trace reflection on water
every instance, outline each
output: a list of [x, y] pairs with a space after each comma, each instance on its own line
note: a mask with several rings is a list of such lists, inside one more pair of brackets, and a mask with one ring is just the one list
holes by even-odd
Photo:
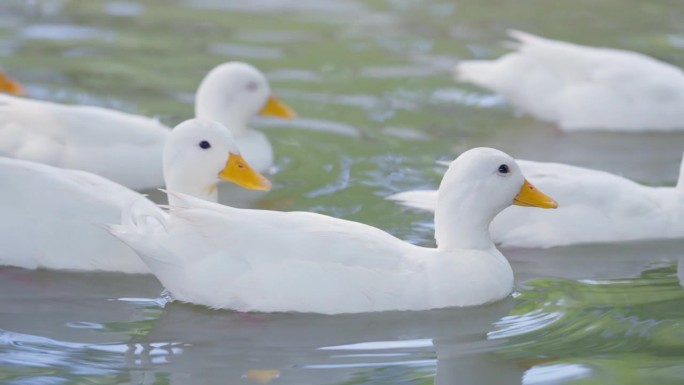
[[[0, 334], [0, 373], [7, 378], [34, 380], [48, 370], [53, 381], [75, 376], [88, 381], [133, 383], [216, 384], [242, 379], [258, 383], [310, 384], [345, 383], [372, 384], [401, 383], [430, 384], [507, 384], [522, 380], [524, 384], [567, 383], [583, 378], [606, 379], [631, 366], [632, 373], [641, 367], [643, 378], [672, 383], [681, 369], [681, 353], [684, 343], [680, 329], [684, 321], [684, 295], [674, 262], [662, 262], [648, 267], [634, 278], [576, 280], [557, 278], [540, 278], [522, 284], [514, 298], [481, 307], [420, 312], [399, 312], [331, 316], [298, 314], [243, 314], [172, 303], [163, 308], [154, 297], [161, 289], [151, 276], [132, 277], [115, 274], [81, 274], [3, 269], [0, 292], [7, 293], [2, 299], [2, 330]], [[48, 289], [68, 282], [68, 286], [56, 291]], [[656, 365], [663, 371], [646, 370]], [[134, 294], [151, 298], [130, 298]], [[39, 308], [43, 317], [35, 317]], [[50, 301], [43, 300], [51, 292]]]
[[[27, 85], [32, 97], [62, 102], [92, 104], [155, 116], [171, 126], [192, 115], [192, 94], [207, 70], [226, 60], [248, 60], [264, 70], [277, 94], [297, 110], [302, 119], [287, 122], [263, 119], [256, 122], [271, 138], [277, 156], [273, 192], [247, 199], [243, 204], [272, 209], [318, 211], [372, 224], [419, 245], [434, 245], [430, 215], [407, 212], [382, 198], [397, 191], [436, 187], [444, 170], [433, 161], [450, 158], [473, 145], [497, 146], [520, 158], [564, 162], [611, 171], [650, 184], [674, 184], [684, 144], [684, 134], [560, 133], [552, 126], [521, 116], [500, 97], [451, 79], [451, 66], [460, 59], [495, 58], [507, 50], [500, 43], [510, 27], [569, 41], [636, 50], [684, 68], [682, 9], [674, 2], [623, 0], [558, 2], [509, 0], [335, 1], [114, 0], [9, 0], [0, 2], [0, 66]], [[120, 384], [224, 384], [228, 383], [317, 384], [555, 384], [580, 383], [655, 384], [680, 383], [684, 372], [681, 240], [570, 247], [545, 250], [505, 250], [515, 271], [518, 288], [511, 298], [489, 306], [424, 312], [340, 316], [240, 314], [173, 303], [165, 307], [158, 298], [162, 288], [153, 277], [109, 274], [81, 274], [0, 269], [0, 383], [15, 384], [115, 383]]]
[[514, 266], [516, 282], [525, 282], [538, 277], [548, 277], [578, 280], [585, 279], [601, 280], [621, 278], [630, 278], [639, 277], [642, 271], [654, 263], [672, 263], [681, 259], [684, 255], [681, 239], [666, 240], [615, 243], [611, 244], [580, 245], [569, 247], [560, 247], [548, 249], [504, 249], [505, 254]]
[[[521, 381], [526, 384], [568, 383], [581, 379], [601, 379], [610, 383], [626, 369], [633, 374], [638, 370], [647, 383], [675, 383], [681, 372], [681, 352], [684, 346], [680, 325], [684, 324], [684, 295], [674, 262], [662, 262], [651, 265], [634, 278], [573, 280], [560, 278], [540, 278], [521, 284], [515, 297], [482, 307], [421, 312], [400, 312], [331, 316], [298, 314], [244, 314], [173, 303], [163, 308], [154, 297], [161, 289], [150, 276], [131, 277], [115, 274], [81, 274], [3, 269], [0, 292], [13, 293], [2, 297], [2, 330], [0, 334], [0, 372], [6, 378], [34, 380], [47, 371], [55, 382], [75, 376], [84, 380], [100, 382], [194, 384], [218, 384], [240, 379], [258, 383], [309, 384], [346, 383], [371, 384], [404, 383], [427, 384], [507, 384]], [[49, 288], [67, 281], [70, 287], [55, 292], [50, 301], [43, 301]], [[128, 297], [134, 294], [149, 295], [151, 299]], [[42, 317], [36, 317], [36, 309], [41, 309]]]
[[[676, 263], [662, 263], [648, 268], [635, 278], [597, 281], [593, 280], [576, 281], [557, 279], [539, 279], [528, 283], [511, 313], [496, 323], [498, 329], [489, 333], [489, 339], [506, 339], [507, 346], [496, 351], [510, 360], [528, 363], [537, 369], [526, 372], [523, 383], [537, 383], [540, 377], [551, 383], [567, 383], [577, 379], [590, 377], [597, 383], [631, 383], [618, 380], [639, 377], [639, 383], [681, 383], [682, 353], [684, 349], [684, 336], [681, 332], [684, 321], [684, 291], [680, 285]], [[550, 373], [561, 378], [550, 379], [542, 376]]]
[[[454, 376], [465, 372], [473, 374], [463, 363], [468, 360], [470, 366], [477, 363], [483, 368], [489, 366], [488, 361], [497, 359], [487, 352], [498, 344], [484, 338], [492, 323], [510, 310], [513, 301], [503, 301], [494, 305], [468, 309], [455, 309], [425, 312], [394, 312], [377, 314], [332, 316], [279, 314], [244, 314], [210, 311], [191, 306], [174, 304], [166, 308], [144, 340], [152, 342], [174, 340], [180, 338], [188, 343], [181, 356], [169, 357], [169, 366], [163, 369], [171, 374], [172, 383], [191, 384], [201, 379], [207, 383], [219, 383], [227, 378], [238, 378], [249, 370], [259, 369], [278, 370], [278, 383], [335, 383], [349, 381], [353, 383], [432, 383], [435, 372], [442, 373], [444, 384], [454, 383]], [[223, 362], [230, 362], [229, 367], [221, 366]], [[193, 330], [189, 331], [187, 325], [193, 325]], [[445, 362], [442, 366], [442, 350]]]

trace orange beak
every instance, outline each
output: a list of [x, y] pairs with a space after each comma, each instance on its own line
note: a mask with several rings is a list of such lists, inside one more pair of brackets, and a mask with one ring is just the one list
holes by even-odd
[[17, 96], [25, 96], [26, 94], [24, 87], [18, 82], [11, 78], [1, 71], [0, 72], [0, 91]]
[[260, 112], [261, 115], [273, 116], [282, 118], [287, 119], [292, 119], [298, 117], [294, 110], [284, 103], [282, 102], [273, 95], [271, 95], [268, 100], [266, 104]]
[[232, 182], [244, 188], [255, 190], [268, 191], [271, 189], [271, 183], [268, 179], [258, 172], [251, 168], [251, 166], [244, 160], [242, 156], [238, 154], [230, 153], [228, 160], [225, 167], [219, 174], [219, 178], [223, 180]]
[[537, 207], [541, 208], [554, 209], [558, 207], [558, 203], [553, 199], [548, 196], [537, 189], [526, 180], [525, 181], [520, 191], [514, 199], [513, 202], [514, 205], [529, 207]]

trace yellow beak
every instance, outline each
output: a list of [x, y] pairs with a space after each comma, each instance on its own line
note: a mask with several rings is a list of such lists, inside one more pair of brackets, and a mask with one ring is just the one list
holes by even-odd
[[244, 160], [242, 156], [238, 154], [230, 153], [229, 157], [224, 168], [219, 174], [219, 178], [223, 180], [232, 182], [244, 188], [255, 190], [268, 191], [271, 189], [271, 182], [261, 174], [251, 168], [248, 163]]
[[529, 207], [549, 208], [554, 209], [558, 207], [558, 204], [555, 200], [538, 190], [526, 180], [525, 181], [520, 191], [514, 199], [513, 202], [514, 205]]
[[0, 72], [0, 92], [4, 92], [10, 94], [18, 96], [24, 96], [26, 93], [24, 87], [19, 83], [8, 76], [1, 71]]
[[268, 99], [266, 104], [260, 112], [261, 115], [273, 116], [287, 119], [291, 119], [296, 118], [297, 115], [294, 110], [278, 99], [272, 94]]

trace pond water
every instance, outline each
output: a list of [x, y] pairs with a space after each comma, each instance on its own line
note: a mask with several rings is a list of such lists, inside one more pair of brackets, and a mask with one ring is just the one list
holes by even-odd
[[[451, 80], [451, 68], [459, 59], [492, 58], [504, 53], [505, 30], [513, 28], [580, 43], [636, 50], [684, 68], [684, 7], [676, 0], [643, 1], [623, 0], [550, 2], [543, 0], [337, 0], [138, 0], [134, 1], [4, 0], [0, 3], [0, 66], [26, 85], [32, 97], [68, 103], [92, 104], [155, 116], [172, 125], [191, 116], [193, 92], [202, 76], [216, 64], [231, 60], [249, 61], [265, 71], [279, 97], [295, 108], [302, 118], [289, 122], [265, 119], [254, 122], [270, 136], [278, 161], [273, 190], [251, 204], [260, 208], [315, 211], [374, 225], [416, 244], [433, 245], [431, 215], [402, 209], [383, 197], [407, 189], [436, 187], [442, 175], [434, 160], [451, 159], [467, 148], [479, 145], [495, 146], [519, 158], [558, 161], [607, 170], [650, 184], [674, 185], [684, 144], [684, 134], [561, 134], [556, 128], [520, 115], [495, 94]], [[504, 250], [516, 273], [516, 292], [506, 300], [487, 306], [434, 311], [335, 316], [280, 314], [241, 314], [167, 302], [155, 277], [0, 269], [0, 383], [7, 384], [581, 384], [681, 384], [684, 380], [684, 242], [678, 240], [568, 247], [545, 250]]]

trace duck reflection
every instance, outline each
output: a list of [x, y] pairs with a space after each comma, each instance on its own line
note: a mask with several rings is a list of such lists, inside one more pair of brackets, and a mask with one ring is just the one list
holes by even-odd
[[[174, 354], [170, 348], [166, 357], [168, 364], [154, 367], [154, 372], [164, 372], [172, 384], [221, 384], [238, 382], [290, 384], [367, 383], [388, 384], [411, 380], [442, 385], [453, 384], [507, 384], [519, 382], [524, 369], [499, 359], [490, 353], [504, 341], [489, 341], [486, 336], [496, 321], [510, 312], [515, 300], [510, 298], [487, 306], [418, 312], [393, 312], [331, 316], [307, 314], [248, 314], [209, 310], [199, 307], [175, 303], [168, 304], [152, 329], [138, 344], [156, 346], [169, 341], [184, 341], [181, 354]], [[149, 372], [143, 383], [153, 383], [157, 375]], [[142, 359], [141, 364], [150, 363], [151, 359]]]

